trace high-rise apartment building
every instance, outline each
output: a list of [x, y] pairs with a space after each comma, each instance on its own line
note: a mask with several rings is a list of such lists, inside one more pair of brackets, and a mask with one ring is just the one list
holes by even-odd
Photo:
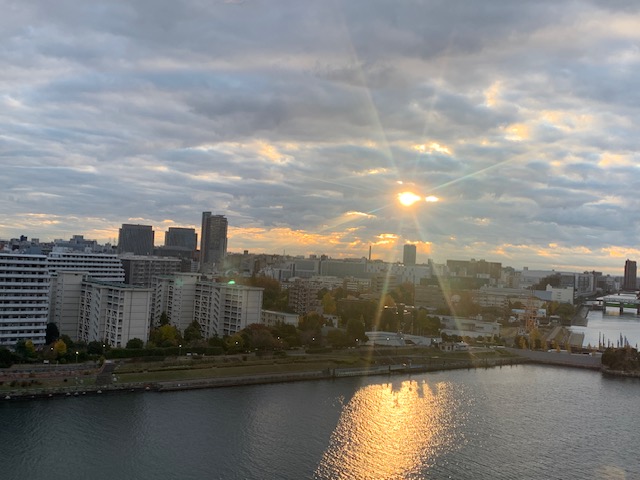
[[31, 340], [35, 346], [44, 345], [48, 320], [49, 300], [49, 278], [46, 262], [46, 256], [42, 255], [10, 254], [0, 254], [0, 346], [13, 346], [20, 340]]
[[627, 259], [625, 263], [624, 274], [623, 286], [623, 290], [631, 291], [635, 291], [637, 288], [637, 265], [636, 261], [632, 261]]
[[416, 245], [406, 244], [403, 249], [403, 263], [405, 266], [412, 265], [416, 265], [416, 251], [417, 253]]
[[194, 320], [198, 322], [204, 337], [209, 338], [217, 335], [221, 337], [234, 334], [251, 324], [261, 322], [263, 289], [240, 285], [214, 282], [207, 280], [200, 274], [179, 274], [171, 276], [163, 276], [155, 278], [153, 305], [153, 323], [157, 324], [163, 312], [167, 314], [170, 323], [183, 330]]
[[89, 280], [83, 282], [80, 294], [80, 307], [78, 325], [78, 339], [83, 342], [100, 341], [115, 347], [125, 347], [128, 341], [134, 338], [139, 338], [146, 343], [148, 339], [151, 305], [151, 289], [108, 282], [98, 282]]
[[86, 280], [88, 276], [86, 272], [78, 271], [67, 271], [61, 270], [51, 275], [49, 313], [49, 322], [55, 323], [58, 328], [60, 335], [67, 335], [74, 341], [78, 340], [78, 328], [80, 309], [80, 301], [83, 284]]
[[164, 275], [169, 275], [180, 271], [181, 265], [180, 258], [152, 256], [130, 255], [123, 255], [119, 258], [124, 268], [125, 276], [124, 282], [129, 285], [148, 287], [152, 286], [154, 277]]
[[217, 264], [225, 257], [227, 250], [227, 232], [228, 222], [226, 217], [222, 215], [212, 215], [211, 212], [203, 212], [202, 217], [201, 244], [200, 260], [203, 271], [207, 270]]
[[158, 323], [163, 313], [166, 314], [171, 324], [176, 326], [181, 332], [192, 323], [194, 319], [194, 312], [196, 285], [201, 279], [201, 275], [196, 273], [178, 273], [174, 275], [165, 275], [155, 277], [153, 282], [152, 315], [154, 325]]
[[54, 249], [48, 256], [46, 260], [47, 268], [50, 274], [53, 274], [60, 271], [86, 272], [92, 279], [102, 281], [125, 282], [125, 273], [123, 265], [118, 256], [113, 254], [89, 253], [74, 251], [64, 248], [54, 247]]
[[260, 323], [262, 306], [263, 292], [262, 288], [251, 287], [240, 285], [219, 283], [207, 281], [201, 281], [196, 284], [194, 318], [200, 324], [202, 333], [206, 339], [216, 335], [220, 337], [232, 335], [254, 323]]
[[122, 226], [119, 230], [117, 253], [131, 253], [135, 255], [149, 255], [153, 254], [154, 242], [154, 233], [152, 227], [153, 226], [128, 224], [122, 224]]

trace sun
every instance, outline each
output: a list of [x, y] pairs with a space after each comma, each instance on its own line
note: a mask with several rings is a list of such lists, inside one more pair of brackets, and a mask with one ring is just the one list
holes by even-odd
[[398, 194], [398, 199], [401, 204], [405, 206], [410, 206], [417, 202], [421, 200], [421, 197], [417, 195], [412, 192], [403, 192]]
[[428, 203], [438, 202], [439, 198], [435, 196], [431, 195], [424, 198], [414, 193], [409, 191], [405, 191], [397, 195], [399, 201], [402, 205], [407, 207], [411, 206], [415, 203], [423, 200]]

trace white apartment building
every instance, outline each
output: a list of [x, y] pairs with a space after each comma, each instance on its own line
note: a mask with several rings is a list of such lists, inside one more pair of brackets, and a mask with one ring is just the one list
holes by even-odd
[[61, 270], [52, 274], [50, 279], [51, 283], [50, 291], [49, 316], [49, 321], [57, 325], [60, 335], [67, 335], [74, 340], [78, 340], [78, 329], [80, 309], [80, 301], [84, 283], [89, 275], [87, 272]]
[[182, 332], [194, 319], [194, 313], [196, 290], [196, 285], [201, 279], [201, 274], [180, 273], [175, 275], [159, 276], [155, 277], [153, 284], [153, 301], [152, 326], [158, 323], [163, 312], [167, 314], [170, 322]]
[[203, 336], [207, 338], [217, 335], [221, 337], [234, 334], [253, 323], [260, 323], [263, 293], [263, 289], [233, 284], [228, 284], [205, 281], [199, 281], [196, 286], [194, 315], [194, 319], [200, 324]]
[[121, 261], [116, 255], [73, 251], [65, 248], [54, 247], [54, 249], [48, 256], [46, 261], [48, 270], [50, 274], [62, 271], [68, 271], [87, 272], [92, 279], [99, 281], [103, 281], [124, 283], [125, 279], [125, 272]]
[[0, 346], [13, 347], [19, 340], [31, 340], [36, 346], [44, 345], [48, 320], [49, 300], [49, 277], [46, 264], [46, 255], [36, 255], [13, 254], [0, 254]]
[[78, 339], [85, 342], [98, 341], [103, 342], [115, 347], [125, 347], [128, 341], [134, 338], [139, 338], [146, 343], [148, 340], [151, 305], [151, 289], [127, 285], [93, 281], [83, 281], [80, 302], [78, 333]]

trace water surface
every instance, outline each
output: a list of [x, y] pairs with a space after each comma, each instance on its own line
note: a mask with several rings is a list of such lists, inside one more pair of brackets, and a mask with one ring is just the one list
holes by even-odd
[[425, 478], [492, 479], [640, 478], [640, 460], [636, 453], [640, 438], [640, 422], [637, 417], [640, 381], [604, 378], [598, 372], [523, 365], [493, 369], [443, 372], [400, 377], [373, 377], [168, 393], [148, 393], [0, 403], [0, 461], [3, 479], [112, 478], [199, 479], [421, 479]]

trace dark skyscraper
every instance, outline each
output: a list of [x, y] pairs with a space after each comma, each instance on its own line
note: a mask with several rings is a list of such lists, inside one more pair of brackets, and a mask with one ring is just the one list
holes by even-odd
[[636, 261], [632, 261], [627, 259], [625, 263], [624, 275], [623, 286], [623, 290], [631, 291], [635, 291], [637, 287], [637, 266]]
[[200, 257], [202, 266], [212, 266], [221, 261], [227, 253], [227, 229], [228, 223], [226, 217], [222, 215], [212, 215], [211, 212], [203, 212], [202, 217], [201, 242], [201, 248]]
[[406, 267], [406, 265], [416, 265], [416, 245], [406, 244], [403, 250], [403, 263]]
[[154, 243], [154, 234], [152, 226], [128, 224], [123, 224], [119, 231], [118, 244], [117, 253], [132, 253], [136, 255], [150, 255], [153, 253]]
[[168, 231], [165, 234], [165, 247], [175, 247], [187, 249], [194, 251], [197, 249], [197, 235], [194, 228], [189, 228], [169, 227]]

